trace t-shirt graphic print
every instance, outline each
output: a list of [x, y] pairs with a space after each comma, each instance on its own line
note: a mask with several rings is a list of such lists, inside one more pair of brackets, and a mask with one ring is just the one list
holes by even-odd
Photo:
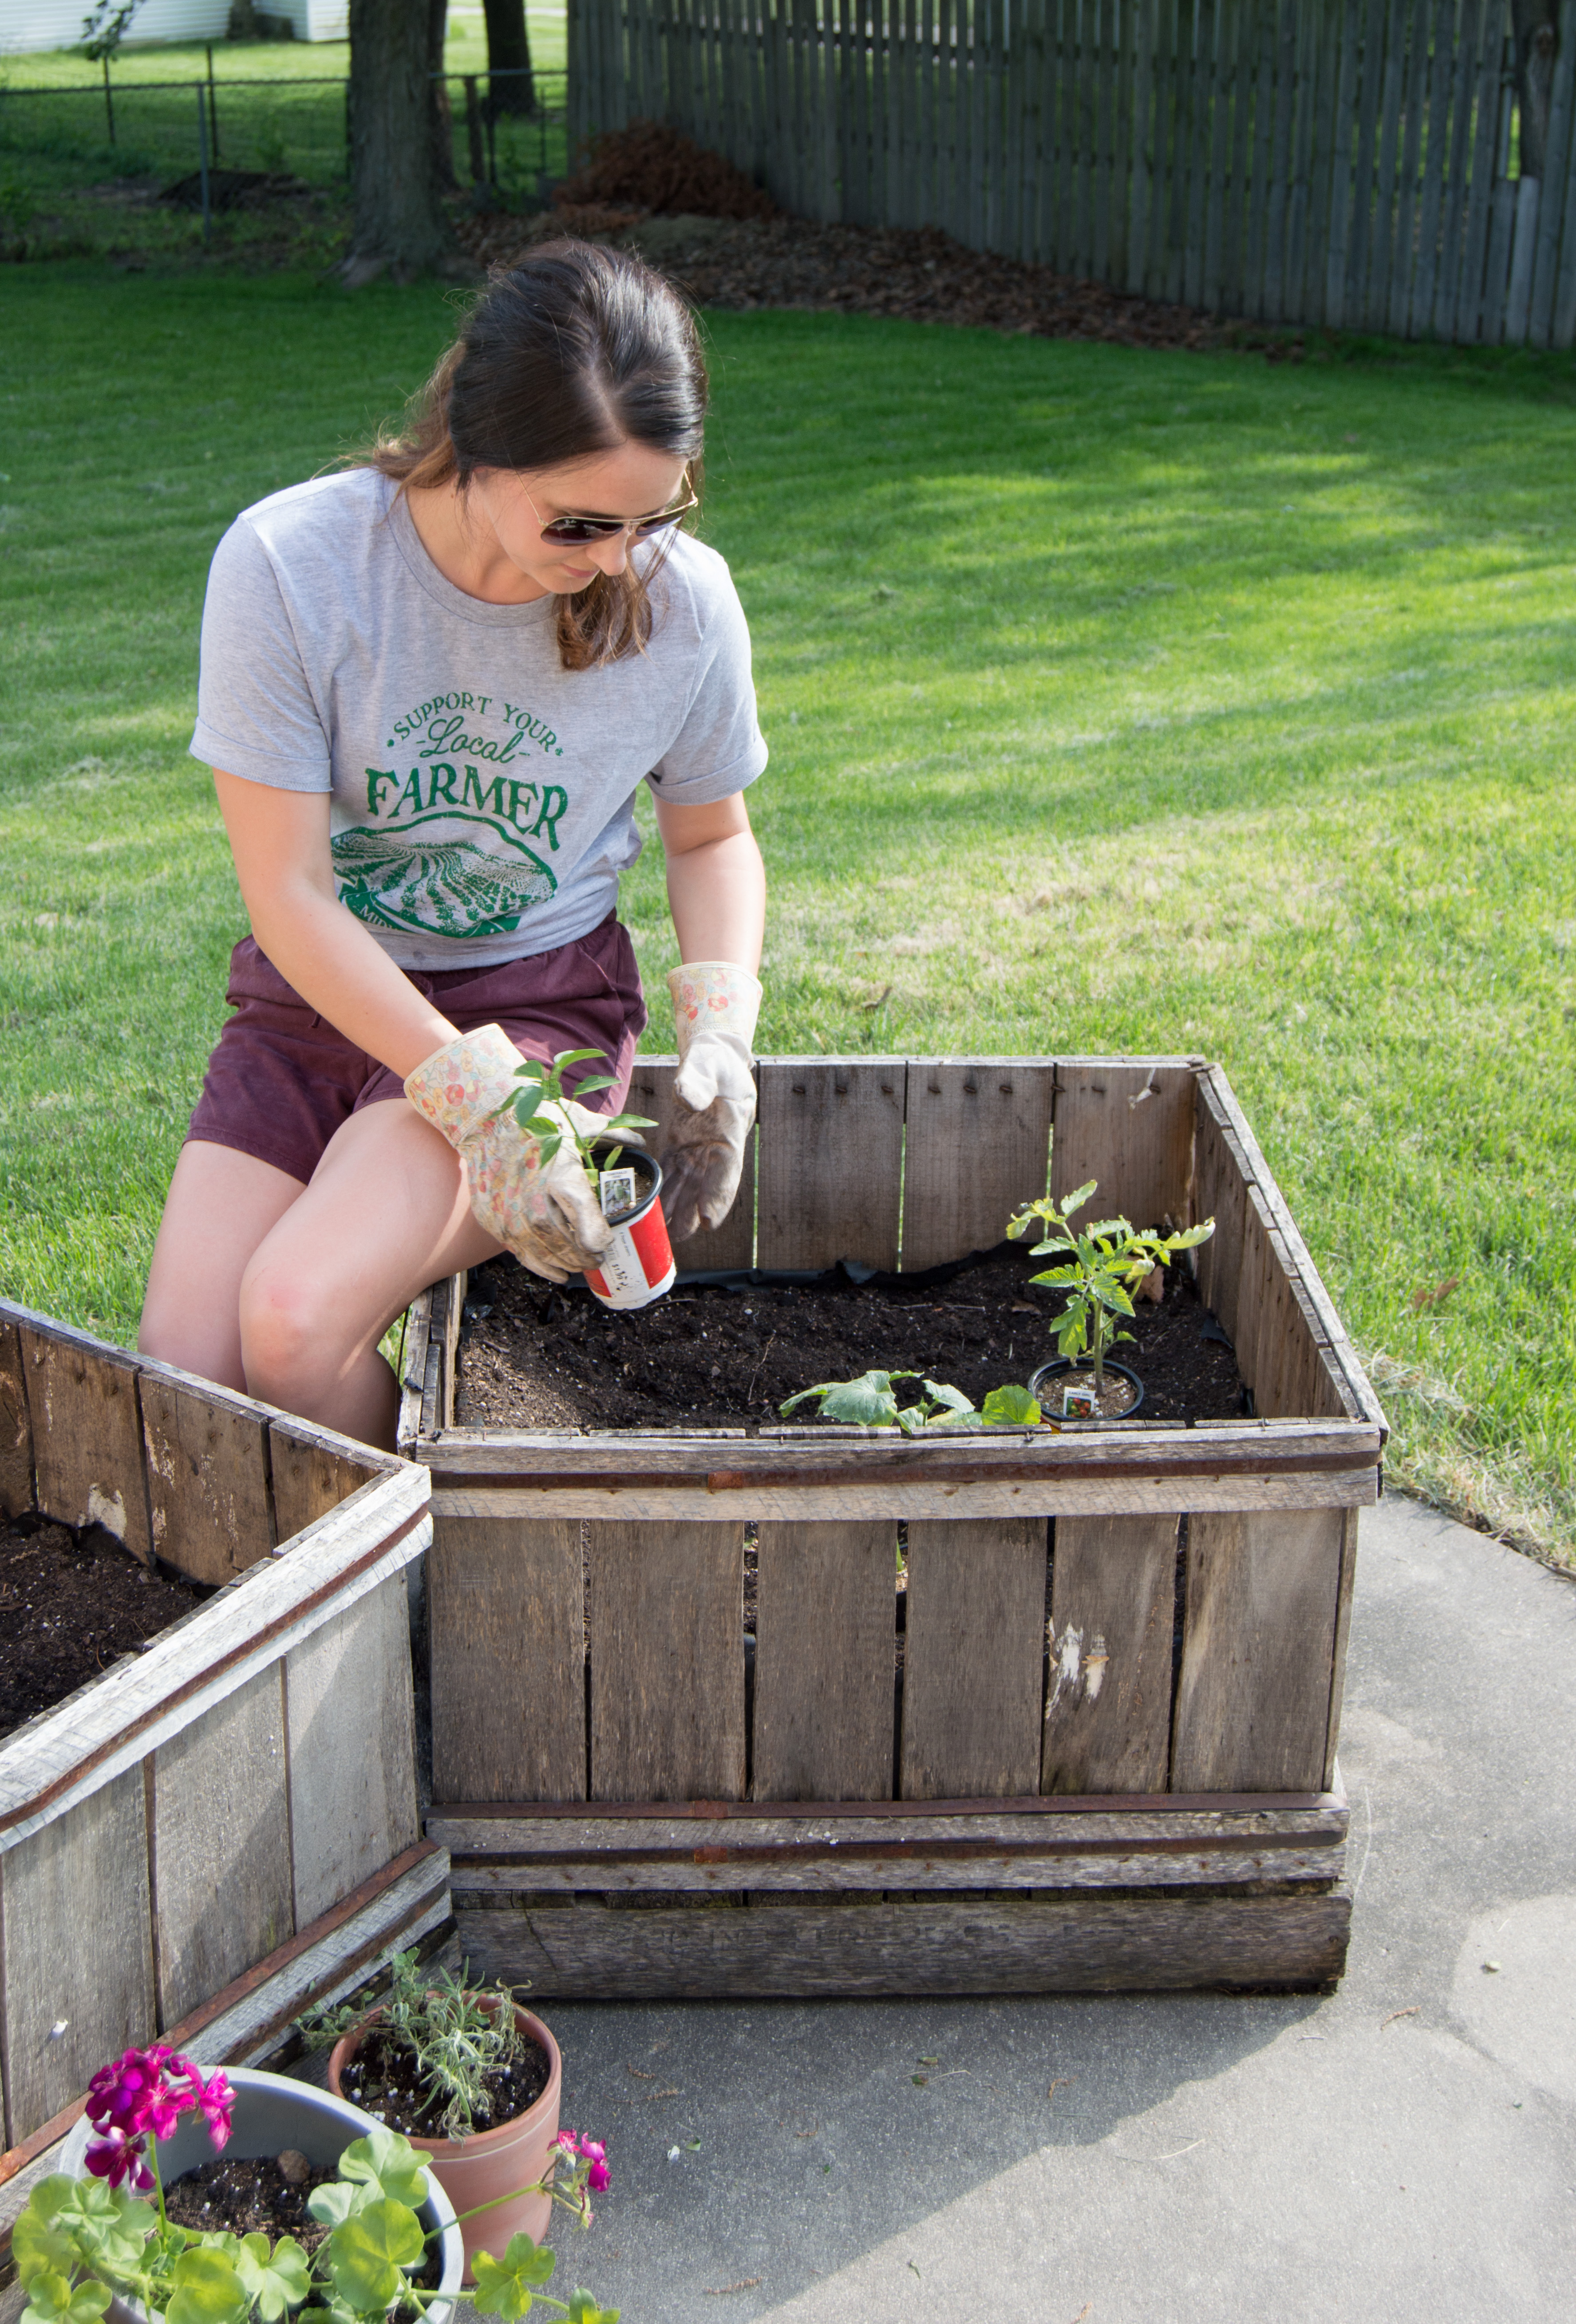
[[598, 670], [566, 672], [558, 660], [554, 600], [502, 607], [468, 597], [436, 570], [388, 480], [363, 469], [295, 488], [246, 512], [218, 545], [206, 602], [196, 755], [232, 774], [292, 789], [329, 791], [331, 858], [338, 897], [405, 968], [481, 965], [548, 950], [589, 931], [616, 904], [618, 874], [640, 852], [631, 804], [640, 779], [678, 803], [704, 803], [742, 789], [764, 767], [743, 614], [723, 561], [689, 536], [676, 536], [652, 587], [656, 619], [648, 651]]

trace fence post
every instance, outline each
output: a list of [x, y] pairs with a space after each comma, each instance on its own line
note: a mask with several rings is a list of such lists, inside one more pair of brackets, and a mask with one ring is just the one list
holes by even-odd
[[206, 89], [200, 79], [196, 85], [199, 147], [200, 195], [205, 244], [211, 242], [211, 220]]
[[206, 44], [209, 120], [212, 157], [217, 161], [219, 157], [219, 145], [216, 88], [213, 64], [213, 46], [210, 42]]
[[102, 59], [107, 129], [107, 141], [112, 146], [116, 142], [116, 135], [110, 78], [110, 60], [107, 51]]
[[463, 76], [468, 162], [473, 185], [483, 184], [486, 171], [481, 109], [476, 75]]

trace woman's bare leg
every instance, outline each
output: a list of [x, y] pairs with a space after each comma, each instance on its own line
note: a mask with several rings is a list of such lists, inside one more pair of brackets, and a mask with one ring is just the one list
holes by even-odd
[[156, 1240], [137, 1340], [142, 1352], [237, 1390], [246, 1389], [239, 1317], [241, 1285], [245, 1271], [260, 1244], [304, 1191], [302, 1182], [265, 1162], [207, 1141], [190, 1141], [179, 1156]]
[[472, 1219], [459, 1159], [443, 1139], [403, 1101], [375, 1102], [350, 1118], [333, 1137], [309, 1185], [255, 1246], [239, 1286], [239, 1334], [248, 1392], [363, 1442], [393, 1448], [397, 1409], [397, 1382], [376, 1346], [387, 1326], [422, 1289], [440, 1277], [495, 1256], [501, 1247]]

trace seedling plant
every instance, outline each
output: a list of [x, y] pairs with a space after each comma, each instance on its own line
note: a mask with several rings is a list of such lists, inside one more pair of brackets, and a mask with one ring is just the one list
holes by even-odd
[[[519, 2058], [526, 2039], [518, 2029], [513, 1996], [505, 1988], [470, 1988], [446, 1969], [422, 1966], [414, 1949], [394, 1956], [388, 1997], [377, 2005], [376, 2030], [389, 2042], [411, 2053], [430, 2101], [443, 2107], [434, 2127], [445, 2137], [461, 2139], [470, 2135], [479, 2116], [484, 2128], [491, 2116], [485, 2078], [491, 2070]], [[368, 2024], [369, 2010], [364, 2000], [310, 2012], [296, 2023], [310, 2049], [320, 2049]]]
[[[567, 1122], [582, 1166], [595, 1185], [594, 1149], [609, 1139], [657, 1127], [651, 1119], [626, 1112], [598, 1120], [594, 1130], [581, 1131], [570, 1112], [556, 1116], [546, 1112], [547, 1107], [565, 1105], [564, 1075], [575, 1065], [589, 1062], [608, 1063], [606, 1053], [590, 1047], [557, 1053], [550, 1067], [526, 1058], [514, 1071], [519, 1087], [497, 1111], [512, 1111], [520, 1128], [535, 1140], [543, 1167], [556, 1157], [563, 1142], [562, 1123]], [[616, 1076], [603, 1073], [579, 1081], [573, 1094], [578, 1104], [589, 1094], [616, 1085]], [[605, 1172], [616, 1167], [623, 1148], [617, 1145], [598, 1167]]]
[[[778, 1407], [784, 1416], [811, 1397], [820, 1399], [820, 1418], [873, 1428], [895, 1425], [909, 1436], [941, 1429], [974, 1428], [994, 1425], [1035, 1426], [1041, 1418], [1039, 1403], [1024, 1388], [1012, 1384], [991, 1390], [978, 1409], [957, 1388], [932, 1381], [914, 1370], [870, 1370], [851, 1381], [818, 1384], [787, 1399]], [[902, 1407], [897, 1404], [894, 1382], [921, 1379], [923, 1387], [919, 1401]]]
[[[173, 2324], [386, 2324], [392, 2311], [422, 2319], [434, 2301], [452, 2297], [412, 2281], [442, 2228], [424, 2228], [418, 2214], [431, 2191], [421, 2159], [407, 2139], [381, 2126], [345, 2148], [336, 2179], [312, 2190], [306, 2209], [329, 2233], [311, 2255], [294, 2236], [188, 2228], [169, 2218], [157, 2149], [186, 2113], [201, 2112], [217, 2151], [229, 2142], [235, 2093], [221, 2070], [208, 2080], [187, 2060], [161, 2044], [127, 2052], [92, 2080], [86, 2109], [97, 2136], [88, 2146], [84, 2179], [52, 2173], [34, 2189], [13, 2231], [12, 2255], [28, 2297], [21, 2324], [98, 2324], [116, 2296]], [[554, 2255], [517, 2234], [497, 2261], [476, 2255], [475, 2306], [515, 2324], [539, 2301], [579, 2324], [617, 2324], [617, 2311], [603, 2309], [582, 2289], [564, 2301], [540, 2290], [554, 2271]], [[602, 2144], [564, 2132], [539, 2188], [589, 2224], [589, 2190], [608, 2183]]]
[[1071, 1224], [1071, 1217], [1097, 1193], [1098, 1182], [1090, 1181], [1058, 1203], [1043, 1197], [1022, 1205], [1006, 1225], [1007, 1237], [1020, 1240], [1038, 1225], [1046, 1231], [1044, 1239], [1034, 1246], [1032, 1257], [1063, 1257], [1063, 1264], [1033, 1276], [1032, 1283], [1067, 1290], [1067, 1302], [1052, 1325], [1061, 1354], [1074, 1362], [1090, 1361], [1098, 1389], [1104, 1388], [1106, 1355], [1115, 1342], [1134, 1337], [1119, 1328], [1117, 1318], [1135, 1314], [1132, 1294], [1157, 1265], [1163, 1268], [1177, 1252], [1202, 1243], [1215, 1232], [1215, 1220], [1167, 1235], [1136, 1231], [1125, 1217], [1107, 1219], [1079, 1230]]

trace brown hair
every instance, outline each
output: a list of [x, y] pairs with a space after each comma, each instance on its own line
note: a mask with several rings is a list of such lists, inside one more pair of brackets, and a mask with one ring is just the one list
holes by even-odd
[[[688, 309], [665, 281], [630, 253], [561, 239], [536, 247], [515, 268], [496, 272], [467, 317], [460, 334], [414, 401], [401, 433], [381, 436], [364, 459], [405, 489], [456, 484], [463, 492], [477, 469], [537, 470], [585, 459], [630, 442], [685, 460], [698, 494], [708, 386], [697, 333]], [[616, 577], [600, 574], [581, 591], [557, 599], [557, 637], [562, 667], [579, 671], [643, 650], [653, 629], [649, 586], [666, 553], [664, 534], [638, 573], [632, 558]]]

